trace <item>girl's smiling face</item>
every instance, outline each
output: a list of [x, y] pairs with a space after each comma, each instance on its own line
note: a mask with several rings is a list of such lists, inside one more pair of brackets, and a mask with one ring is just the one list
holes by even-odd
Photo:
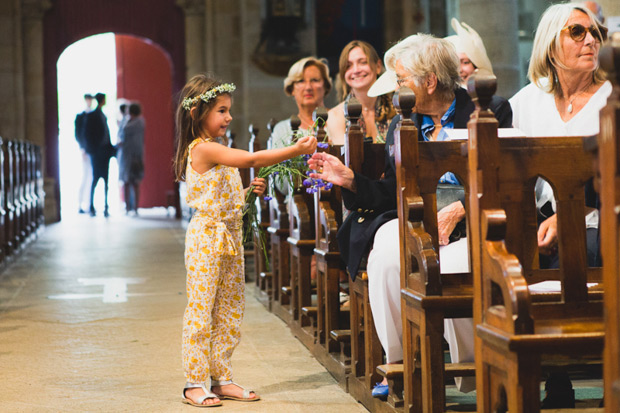
[[230, 113], [232, 102], [230, 95], [226, 94], [218, 95], [215, 104], [204, 119], [203, 122], [203, 127], [209, 135], [210, 137], [214, 138], [224, 136], [229, 125], [232, 120], [232, 117]]

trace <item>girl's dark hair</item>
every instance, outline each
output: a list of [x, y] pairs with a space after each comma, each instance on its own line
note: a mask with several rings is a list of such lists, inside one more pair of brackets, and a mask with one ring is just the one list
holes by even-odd
[[201, 95], [209, 90], [222, 84], [222, 82], [215, 80], [212, 76], [205, 74], [199, 74], [191, 78], [184, 87], [180, 93], [178, 105], [176, 112], [176, 151], [174, 161], [174, 166], [175, 178], [177, 182], [185, 180], [185, 172], [187, 167], [188, 149], [191, 142], [197, 138], [213, 139], [216, 137], [211, 137], [202, 125], [204, 119], [215, 105], [217, 101], [218, 96], [229, 93], [225, 92], [220, 94], [206, 102], [200, 99], [192, 105], [190, 110], [184, 108], [182, 104], [185, 99], [195, 97]]

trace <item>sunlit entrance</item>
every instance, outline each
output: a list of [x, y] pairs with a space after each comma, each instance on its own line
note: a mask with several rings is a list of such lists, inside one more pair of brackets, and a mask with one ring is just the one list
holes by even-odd
[[[90, 165], [89, 157], [84, 158], [75, 138], [74, 122], [77, 114], [85, 110], [84, 94], [105, 93], [107, 103], [102, 109], [108, 120], [112, 144], [116, 144], [120, 114], [117, 103], [117, 85], [115, 35], [111, 32], [85, 38], [71, 45], [62, 53], [57, 62], [58, 84], [59, 150], [61, 201], [61, 213], [63, 219], [75, 216], [80, 208], [88, 211], [88, 202], [90, 191], [90, 177], [84, 185], [80, 204], [80, 191], [85, 168], [87, 172]], [[111, 214], [119, 213], [121, 204], [118, 180], [118, 168], [116, 159], [112, 158], [110, 166], [108, 200]], [[95, 207], [99, 212], [103, 211], [104, 182], [100, 180], [95, 193]], [[92, 109], [96, 108], [96, 101], [93, 101]]]

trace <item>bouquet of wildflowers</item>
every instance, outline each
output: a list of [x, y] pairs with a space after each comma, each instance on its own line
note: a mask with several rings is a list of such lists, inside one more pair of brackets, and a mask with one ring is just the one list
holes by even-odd
[[[264, 200], [268, 201], [272, 199], [275, 185], [282, 187], [286, 185], [290, 188], [297, 188], [301, 182], [306, 188], [306, 192], [311, 193], [315, 193], [321, 188], [329, 189], [333, 185], [330, 183], [325, 183], [319, 179], [312, 179], [308, 176], [310, 172], [307, 162], [311, 155], [301, 155], [276, 164], [261, 168], [258, 173], [257, 177], [266, 179], [268, 184]], [[266, 255], [266, 236], [260, 224], [260, 219], [258, 215], [257, 200], [257, 196], [250, 187], [246, 197], [246, 204], [244, 212], [244, 221], [243, 242], [246, 243], [255, 235], [261, 247], [265, 253], [266, 263], [269, 259]], [[292, 145], [300, 138], [307, 135], [308, 131], [303, 131], [297, 130], [292, 138]], [[323, 120], [318, 118], [313, 125], [311, 129], [311, 134], [315, 134], [317, 128], [318, 122]], [[316, 145], [321, 148], [328, 148], [328, 143], [324, 142], [320, 142]]]

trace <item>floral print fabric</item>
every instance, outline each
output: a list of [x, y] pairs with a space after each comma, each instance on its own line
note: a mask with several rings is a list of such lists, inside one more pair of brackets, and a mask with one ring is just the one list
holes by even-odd
[[187, 273], [187, 293], [188, 301], [183, 320], [183, 341], [182, 345], [183, 365], [187, 381], [193, 383], [210, 383], [211, 378], [221, 381], [232, 380], [231, 357], [240, 339], [240, 327], [244, 310], [244, 265], [242, 235], [242, 210], [244, 203], [242, 182], [237, 168], [218, 165], [199, 175], [191, 166], [191, 150], [203, 139], [197, 139], [190, 144], [188, 151], [188, 163], [186, 171], [187, 203], [195, 212], [187, 228], [185, 244], [185, 262]]

